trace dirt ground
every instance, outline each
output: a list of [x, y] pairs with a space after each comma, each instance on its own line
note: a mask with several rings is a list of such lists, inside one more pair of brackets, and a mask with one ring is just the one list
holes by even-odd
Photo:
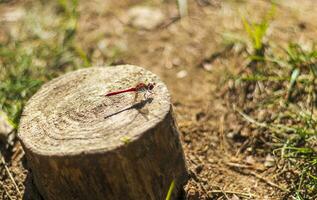
[[[100, 38], [104, 38], [109, 46], [117, 48], [122, 52], [113, 63], [126, 63], [142, 66], [159, 75], [167, 85], [171, 94], [187, 162], [191, 177], [188, 183], [184, 188], [186, 199], [190, 200], [199, 199], [289, 199], [287, 189], [287, 181], [277, 176], [275, 166], [267, 167], [265, 163], [270, 153], [263, 150], [262, 154], [254, 153], [251, 147], [246, 146], [245, 139], [231, 137], [237, 132], [241, 132], [248, 123], [242, 123], [239, 115], [234, 111], [228, 98], [229, 78], [231, 74], [237, 74], [246, 64], [247, 56], [244, 52], [245, 46], [238, 43], [230, 44], [230, 38], [237, 38], [242, 41], [247, 39], [241, 20], [241, 14], [251, 16], [255, 20], [261, 18], [270, 7], [270, 2], [261, 0], [237, 1], [203, 0], [189, 1], [189, 16], [179, 20], [177, 4], [173, 1], [148, 1], [144, 2], [140, 0], [127, 1], [123, 0], [113, 1], [95, 1], [82, 1], [79, 8], [80, 16], [77, 39], [85, 50], [91, 53], [93, 65], [102, 65], [107, 63], [99, 57], [102, 53]], [[317, 15], [317, 9], [313, 0], [305, 0], [301, 1], [290, 0], [279, 3], [276, 14], [269, 30], [269, 40], [278, 45], [282, 45], [291, 40], [309, 41], [314, 39], [317, 26], [315, 22]], [[27, 173], [24, 154], [18, 142], [11, 153], [7, 153], [5, 161], [8, 165], [13, 177], [8, 177], [5, 170], [1, 171], [1, 183], [5, 185], [5, 191], [0, 192], [0, 198], [7, 199], [20, 199], [12, 179], [14, 179], [23, 197], [24, 191], [24, 185]], [[130, 8], [139, 5], [159, 8], [164, 14], [164, 20], [156, 27], [149, 30], [143, 30], [134, 27], [130, 24], [126, 14]], [[17, 7], [24, 7], [22, 2], [0, 5], [1, 15]], [[246, 137], [253, 134], [246, 131]]]

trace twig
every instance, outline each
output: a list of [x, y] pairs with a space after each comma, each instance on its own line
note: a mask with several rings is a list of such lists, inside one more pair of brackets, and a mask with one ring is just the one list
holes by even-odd
[[245, 147], [249, 144], [250, 140], [248, 139], [246, 139], [241, 146], [237, 151], [235, 155], [237, 157], [244, 148], [245, 150]]
[[248, 169], [255, 169], [254, 166], [247, 165], [236, 163], [230, 162], [226, 162], [226, 166], [227, 165], [231, 167], [234, 167]]
[[22, 196], [22, 195], [18, 187], [18, 186], [15, 181], [8, 167], [7, 166], [5, 161], [2, 155], [0, 153], [1, 160], [5, 168], [5, 169], [7, 172], [17, 191], [20, 196], [21, 198]]
[[175, 16], [177, 17], [173, 17], [169, 19], [166, 23], [164, 23], [160, 26], [157, 28], [162, 29], [167, 28], [169, 26], [181, 19], [180, 16]]
[[224, 195], [227, 200], [230, 200], [229, 197], [228, 197], [226, 192], [224, 192], [221, 188], [220, 190], [223, 195]]
[[270, 129], [275, 134], [283, 137], [285, 138], [289, 137], [283, 132], [289, 132], [287, 131], [296, 132], [296, 129], [287, 127], [282, 125], [272, 125], [265, 123], [261, 122], [263, 123], [257, 121], [249, 116], [243, 112], [238, 108], [235, 106], [232, 108], [239, 113], [245, 120], [252, 124], [255, 124], [256, 126]]
[[[219, 132], [221, 136], [222, 141], [220, 143], [220, 149], [224, 152], [228, 151], [227, 150], [227, 142], [226, 137], [224, 133], [225, 121], [225, 115], [222, 115], [220, 118], [220, 123]], [[210, 110], [209, 108], [208, 110]], [[225, 146], [226, 144], [226, 148]]]
[[277, 188], [285, 192], [289, 192], [289, 190], [285, 188], [278, 185], [271, 181], [256, 173], [251, 171], [250, 173], [249, 171], [250, 174], [263, 181], [269, 185], [273, 187]]
[[251, 198], [257, 197], [256, 195], [249, 193], [244, 193], [233, 191], [216, 190], [211, 190], [213, 191], [210, 191], [210, 193], [222, 193], [229, 194], [233, 194], [245, 197], [249, 197], [249, 198], [253, 197]]
[[[256, 173], [252, 171], [249, 171], [245, 170], [244, 166], [239, 164], [231, 163], [224, 163], [227, 165], [231, 168], [234, 169], [240, 173], [244, 174], [245, 175], [252, 175], [257, 178], [269, 185], [273, 187], [277, 188], [285, 192], [289, 192], [288, 190], [271, 181]], [[239, 168], [244, 168], [244, 170], [242, 169]]]
[[269, 128], [269, 125], [268, 124], [259, 122], [255, 120], [246, 114], [236, 107], [235, 108], [235, 105], [233, 109], [239, 113], [245, 120], [251, 123], [256, 125], [257, 126], [267, 128]]

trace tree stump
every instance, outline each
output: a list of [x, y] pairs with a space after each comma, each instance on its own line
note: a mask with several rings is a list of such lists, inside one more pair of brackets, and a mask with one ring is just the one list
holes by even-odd
[[[28, 164], [32, 172], [35, 185], [45, 200], [95, 199], [106, 200], [126, 199], [137, 200], [160, 200], [165, 199], [172, 181], [175, 180], [174, 198], [187, 179], [187, 170], [178, 131], [173, 116], [169, 93], [166, 87], [156, 75], [140, 67], [129, 65], [122, 65], [110, 67], [94, 67], [80, 70], [66, 74], [51, 81], [43, 86], [29, 101], [25, 107], [21, 120], [18, 135], [26, 154]], [[154, 93], [147, 98], [142, 95], [135, 102], [133, 93], [125, 93], [109, 97], [105, 96], [106, 92], [134, 87], [138, 82], [155, 82]]]

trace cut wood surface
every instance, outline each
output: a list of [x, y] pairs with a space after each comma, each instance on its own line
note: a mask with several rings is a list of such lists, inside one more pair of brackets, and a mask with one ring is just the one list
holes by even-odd
[[[44, 85], [29, 101], [25, 107], [20, 123], [18, 135], [24, 148], [35, 184], [44, 199], [64, 200], [73, 199], [129, 199], [160, 200], [165, 198], [171, 183], [174, 179], [177, 187], [174, 191], [174, 198], [187, 178], [186, 166], [177, 128], [173, 116], [169, 93], [165, 85], [156, 75], [140, 67], [129, 65], [121, 65], [110, 67], [94, 67], [71, 72], [55, 79]], [[135, 102], [133, 92], [106, 97], [106, 93], [132, 87], [141, 82], [147, 83], [152, 82], [156, 83], [152, 94], [145, 98], [140, 94]]]

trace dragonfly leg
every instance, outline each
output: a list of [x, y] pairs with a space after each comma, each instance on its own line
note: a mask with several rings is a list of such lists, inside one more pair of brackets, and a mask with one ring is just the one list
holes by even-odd
[[154, 92], [149, 90], [148, 92], [147, 90], [147, 98], [152, 95], [154, 94]]
[[139, 94], [140, 93], [136, 92], [134, 97], [134, 101], [132, 102], [136, 102]]

